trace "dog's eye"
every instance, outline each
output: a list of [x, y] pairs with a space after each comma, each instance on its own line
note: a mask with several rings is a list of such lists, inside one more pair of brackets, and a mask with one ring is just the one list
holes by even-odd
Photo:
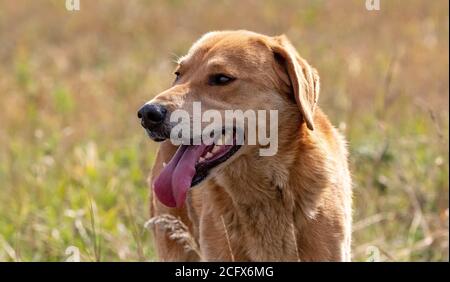
[[235, 80], [235, 78], [222, 74], [213, 74], [215, 75], [211, 75], [208, 80], [208, 84], [214, 86], [222, 86], [230, 83]]
[[179, 71], [175, 71], [174, 73], [176, 77], [173, 83], [175, 83], [179, 80], [180, 76], [181, 75]]

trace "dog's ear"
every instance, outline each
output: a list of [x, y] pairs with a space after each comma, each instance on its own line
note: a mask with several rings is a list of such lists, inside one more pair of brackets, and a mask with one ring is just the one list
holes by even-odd
[[314, 109], [318, 99], [320, 85], [317, 70], [311, 67], [304, 59], [300, 57], [294, 47], [290, 42], [285, 35], [273, 37], [272, 51], [273, 50], [276, 61], [284, 67], [290, 81], [290, 83], [295, 100], [303, 116], [308, 128], [312, 131], [314, 129], [313, 118]]

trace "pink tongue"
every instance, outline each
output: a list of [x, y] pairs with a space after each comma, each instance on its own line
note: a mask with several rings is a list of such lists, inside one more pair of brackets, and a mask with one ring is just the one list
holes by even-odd
[[195, 164], [202, 154], [206, 146], [205, 145], [189, 146], [181, 145], [175, 154], [154, 182], [154, 191], [159, 200], [165, 205], [169, 207], [176, 207], [180, 208], [184, 203], [186, 198], [186, 194], [191, 185], [192, 180], [195, 174]]

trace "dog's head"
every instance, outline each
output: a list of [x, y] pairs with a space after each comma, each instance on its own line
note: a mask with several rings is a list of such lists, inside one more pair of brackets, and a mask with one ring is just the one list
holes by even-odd
[[[190, 115], [189, 123], [194, 127], [195, 112], [194, 102], [200, 102], [202, 114], [212, 109], [221, 114], [218, 118], [225, 122], [226, 111], [240, 111], [277, 110], [279, 114], [278, 118], [280, 127], [287, 123], [305, 123], [310, 130], [314, 130], [313, 114], [319, 92], [319, 80], [316, 70], [300, 57], [293, 46], [285, 36], [270, 37], [247, 31], [223, 31], [209, 33], [200, 38], [191, 48], [188, 53], [179, 60], [172, 87], [161, 93], [142, 107], [138, 113], [142, 125], [153, 140], [159, 142], [170, 138], [174, 128], [174, 120], [170, 117], [181, 110]], [[231, 142], [225, 143], [219, 138], [214, 137], [214, 144], [180, 145], [179, 149], [154, 182], [155, 193], [166, 206], [179, 207], [184, 203], [188, 189], [229, 165], [241, 154], [253, 154], [259, 145], [236, 144], [236, 128], [233, 128], [225, 138], [229, 137]], [[250, 129], [244, 127], [243, 134], [245, 140]], [[200, 123], [201, 129], [206, 129], [208, 123]], [[189, 136], [193, 140], [195, 133], [191, 132]], [[225, 132], [225, 128], [220, 128], [220, 133]]]

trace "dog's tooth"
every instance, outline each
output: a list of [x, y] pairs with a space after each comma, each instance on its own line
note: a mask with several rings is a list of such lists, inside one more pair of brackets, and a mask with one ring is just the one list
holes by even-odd
[[211, 152], [208, 152], [205, 157], [205, 159], [208, 159], [214, 156]]
[[199, 162], [204, 162], [205, 160], [205, 158], [204, 157], [200, 157], [199, 160]]
[[214, 153], [218, 152], [220, 148], [220, 146], [219, 145], [215, 145], [212, 150], [211, 152]]
[[215, 141], [216, 145], [223, 145], [223, 141], [222, 137], [218, 139], [217, 139], [216, 143]]
[[167, 163], [166, 165], [166, 162], [161, 163], [163, 164], [163, 167], [166, 167]]

